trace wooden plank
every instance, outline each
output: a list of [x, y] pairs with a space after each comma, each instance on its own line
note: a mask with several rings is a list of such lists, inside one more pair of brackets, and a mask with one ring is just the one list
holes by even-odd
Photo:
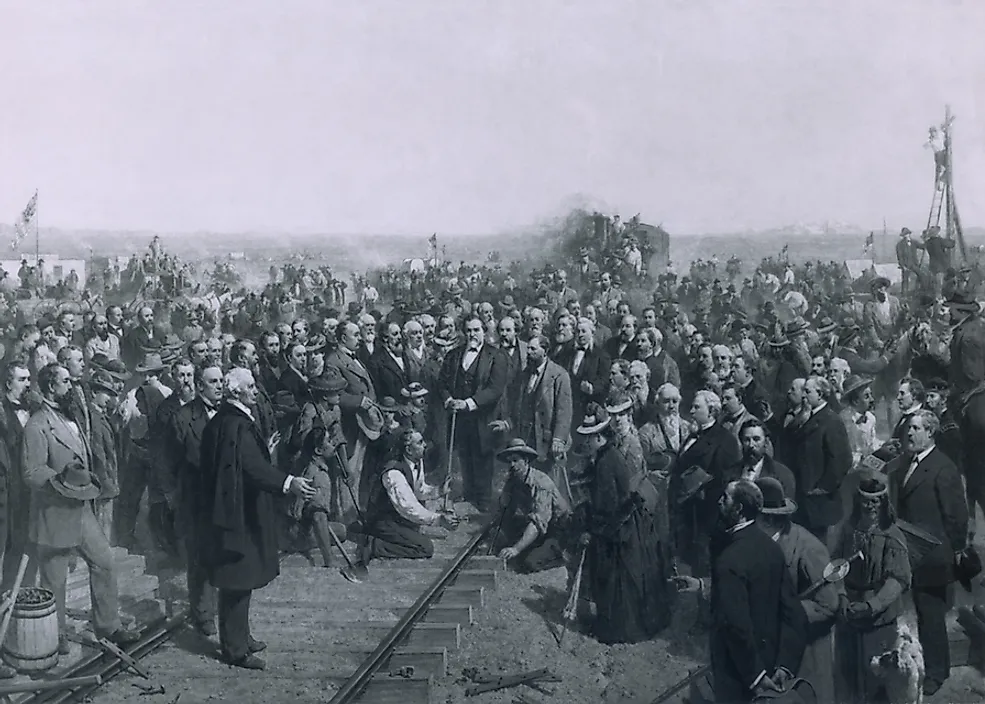
[[452, 585], [444, 590], [438, 600], [438, 604], [467, 604], [477, 608], [482, 608], [485, 604], [485, 594], [484, 587], [479, 586], [477, 587]]
[[971, 648], [970, 639], [962, 635], [954, 634], [949, 638], [950, 661], [952, 666], [958, 667], [970, 665], [969, 657]]
[[[435, 677], [442, 678], [447, 676], [447, 650], [443, 648], [397, 648], [388, 660], [384, 667], [390, 672], [404, 667], [414, 667], [416, 674], [428, 675]], [[370, 657], [370, 650], [362, 654], [364, 659]]]
[[468, 569], [461, 572], [456, 578], [454, 582], [455, 586], [479, 586], [488, 588], [493, 590], [497, 588], [498, 580], [497, 578], [498, 572], [494, 570], [474, 570]]
[[495, 555], [476, 555], [469, 559], [467, 566], [468, 569], [489, 569], [497, 571], [502, 571], [505, 567], [504, 560]]
[[[414, 626], [405, 642], [400, 645], [407, 647], [441, 647], [451, 650], [457, 650], [460, 646], [461, 631], [459, 623], [444, 623], [420, 622]], [[392, 629], [396, 622], [366, 622], [365, 627], [381, 637], [387, 632]]]
[[407, 678], [378, 675], [373, 677], [357, 701], [363, 704], [431, 704], [431, 681], [429, 677], [415, 675]]
[[425, 622], [436, 623], [457, 623], [463, 626], [470, 626], [474, 624], [472, 608], [470, 605], [445, 605], [437, 604], [429, 608], [424, 618]]

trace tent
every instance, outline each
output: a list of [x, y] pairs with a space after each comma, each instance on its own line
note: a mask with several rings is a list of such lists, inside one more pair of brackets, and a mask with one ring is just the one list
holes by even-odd
[[423, 273], [426, 269], [424, 260], [417, 258], [412, 258], [403, 260], [403, 267], [406, 271], [411, 272]]
[[869, 271], [875, 266], [872, 260], [868, 259], [853, 259], [849, 260], [845, 260], [844, 264], [847, 269], [851, 281], [856, 281], [862, 277], [865, 273]]

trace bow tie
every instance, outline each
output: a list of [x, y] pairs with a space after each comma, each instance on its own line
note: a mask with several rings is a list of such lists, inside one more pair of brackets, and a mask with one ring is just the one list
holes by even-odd
[[855, 421], [856, 425], [864, 425], [867, 419], [865, 415], [860, 415]]

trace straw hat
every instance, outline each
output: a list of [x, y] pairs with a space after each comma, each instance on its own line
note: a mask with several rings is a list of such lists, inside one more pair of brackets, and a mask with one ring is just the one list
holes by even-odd
[[385, 423], [382, 412], [377, 406], [373, 405], [366, 409], [359, 408], [356, 413], [356, 419], [358, 427], [369, 440], [376, 440], [381, 436]]
[[601, 432], [608, 426], [610, 421], [608, 417], [600, 414], [590, 414], [585, 416], [581, 424], [576, 429], [576, 434], [587, 436], [593, 435]]
[[614, 400], [611, 404], [606, 404], [605, 411], [611, 415], [617, 415], [625, 413], [631, 410], [633, 406], [633, 402], [631, 398], [626, 398], [622, 400]]
[[530, 447], [522, 439], [516, 438], [509, 441], [506, 447], [495, 454], [498, 459], [505, 460], [514, 455], [522, 455], [531, 458], [538, 458], [538, 452]]
[[428, 389], [419, 382], [414, 381], [407, 386], [401, 389], [401, 395], [405, 398], [413, 399], [414, 398], [419, 398], [427, 396], [429, 393]]

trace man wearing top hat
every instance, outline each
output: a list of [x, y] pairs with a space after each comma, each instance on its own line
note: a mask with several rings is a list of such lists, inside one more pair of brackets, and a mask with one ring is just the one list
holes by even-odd
[[89, 566], [93, 626], [95, 633], [119, 645], [127, 645], [138, 640], [138, 633], [123, 628], [120, 620], [117, 578], [112, 550], [95, 517], [91, 502], [99, 497], [101, 488], [92, 482], [90, 441], [67, 413], [65, 406], [71, 383], [68, 371], [56, 363], [44, 367], [38, 374], [38, 387], [44, 403], [25, 425], [22, 454], [24, 479], [31, 490], [29, 538], [36, 545], [41, 586], [52, 591], [56, 600], [59, 626], [59, 653], [67, 653], [65, 596], [69, 559], [77, 553]]

